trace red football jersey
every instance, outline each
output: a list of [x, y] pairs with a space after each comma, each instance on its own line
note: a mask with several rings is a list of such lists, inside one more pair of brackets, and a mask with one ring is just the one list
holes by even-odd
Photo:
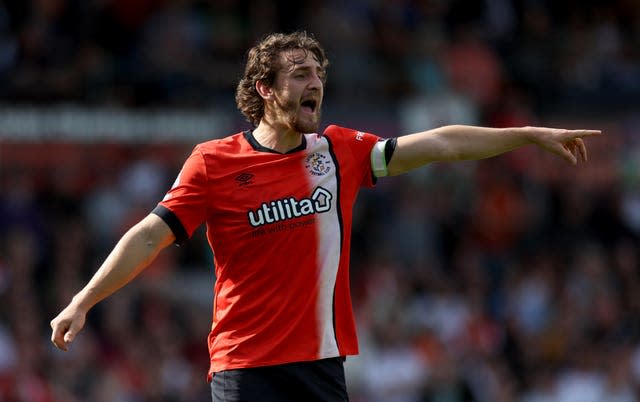
[[154, 211], [168, 223], [180, 242], [189, 237], [199, 225], [206, 222], [208, 239], [214, 255], [216, 277], [212, 328], [208, 340], [211, 362], [209, 375], [222, 370], [279, 364], [357, 354], [358, 346], [350, 296], [348, 271], [353, 205], [360, 187], [374, 185], [369, 153], [380, 138], [374, 135], [330, 125], [323, 134], [305, 134], [299, 147], [284, 154], [262, 147], [249, 131], [199, 144], [185, 163], [172, 188]]

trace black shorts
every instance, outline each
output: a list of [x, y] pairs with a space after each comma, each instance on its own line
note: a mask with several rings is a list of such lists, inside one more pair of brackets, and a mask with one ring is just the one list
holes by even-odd
[[337, 357], [322, 360], [252, 368], [227, 370], [215, 374], [211, 383], [212, 396], [213, 402], [328, 402], [348, 401], [343, 364], [343, 358]]

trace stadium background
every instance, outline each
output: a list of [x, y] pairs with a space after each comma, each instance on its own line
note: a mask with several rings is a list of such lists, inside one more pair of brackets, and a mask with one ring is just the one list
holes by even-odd
[[245, 0], [7, 0], [0, 3], [0, 367], [0, 401], [41, 402], [185, 402], [208, 401], [206, 341], [211, 311], [212, 262], [201, 230], [184, 248], [170, 248], [138, 279], [90, 312], [85, 330], [66, 354], [52, 348], [48, 323], [88, 279], [125, 229], [149, 212], [166, 191], [195, 142], [230, 134], [249, 127], [234, 107], [233, 94], [247, 48], [266, 32], [306, 28], [323, 42], [331, 60], [323, 120], [389, 136], [451, 123], [492, 125], [547, 125], [604, 129], [606, 136], [588, 141], [591, 161], [576, 168], [532, 148], [479, 162], [435, 164], [403, 177], [381, 180], [377, 189], [362, 191], [356, 211], [353, 238], [352, 284], [362, 355], [346, 362], [351, 400], [379, 402], [631, 402], [640, 400], [640, 287], [638, 237], [640, 230], [640, 3], [636, 1], [438, 0], [269, 2]]

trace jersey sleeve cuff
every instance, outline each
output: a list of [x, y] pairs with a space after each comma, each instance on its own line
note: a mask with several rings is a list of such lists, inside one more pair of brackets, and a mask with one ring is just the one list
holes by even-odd
[[378, 178], [388, 176], [388, 165], [395, 150], [397, 143], [397, 138], [391, 138], [389, 139], [382, 139], [377, 142], [372, 149], [370, 155], [371, 163], [371, 167], [374, 177]]
[[157, 205], [152, 212], [154, 214], [160, 217], [169, 227], [172, 231], [175, 237], [174, 243], [178, 245], [184, 244], [188, 239], [189, 237], [184, 227], [176, 215], [169, 209], [161, 205]]

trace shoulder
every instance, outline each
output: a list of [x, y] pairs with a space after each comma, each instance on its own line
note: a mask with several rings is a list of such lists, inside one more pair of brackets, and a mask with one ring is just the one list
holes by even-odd
[[324, 130], [323, 135], [327, 136], [331, 138], [335, 137], [338, 138], [354, 137], [359, 131], [353, 129], [340, 126], [333, 124], [330, 125]]
[[347, 143], [355, 141], [362, 141], [367, 134], [361, 131], [336, 125], [329, 125], [322, 134], [336, 143], [345, 142]]
[[242, 132], [222, 138], [214, 139], [197, 144], [193, 149], [185, 164], [190, 169], [194, 171], [200, 171], [210, 178], [214, 177], [219, 173], [225, 171], [225, 166], [229, 166], [229, 161], [245, 152], [247, 148], [246, 141]]
[[330, 139], [328, 140], [338, 143], [343, 143], [348, 144], [351, 146], [358, 146], [364, 143], [364, 144], [375, 143], [381, 138], [374, 134], [350, 128], [343, 127], [336, 125], [329, 125], [322, 134]]
[[206, 156], [229, 154], [237, 153], [242, 147], [245, 142], [243, 131], [223, 138], [215, 139], [199, 143], [195, 146], [194, 151]]

